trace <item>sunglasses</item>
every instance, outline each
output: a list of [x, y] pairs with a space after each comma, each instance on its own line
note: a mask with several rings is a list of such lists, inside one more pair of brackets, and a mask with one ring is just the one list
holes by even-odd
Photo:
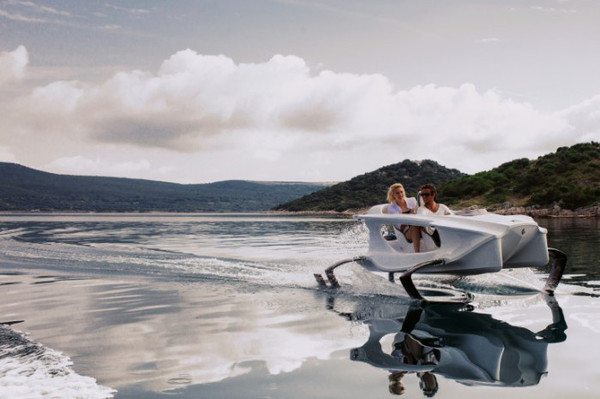
[[420, 196], [425, 197], [430, 196], [434, 194], [430, 192], [425, 192], [420, 194], [422, 195]]

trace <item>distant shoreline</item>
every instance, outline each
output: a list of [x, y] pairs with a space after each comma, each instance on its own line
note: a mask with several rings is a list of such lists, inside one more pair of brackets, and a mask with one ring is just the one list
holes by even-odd
[[600, 205], [593, 206], [575, 209], [576, 210], [563, 209], [556, 205], [549, 208], [527, 207], [515, 207], [511, 206], [498, 209], [491, 208], [490, 211], [498, 214], [508, 215], [523, 214], [538, 218], [593, 218], [600, 217]]
[[[548, 208], [530, 207], [506, 206], [502, 207], [497, 205], [490, 207], [471, 207], [465, 209], [484, 209], [489, 212], [504, 215], [527, 215], [536, 218], [596, 218], [600, 217], [600, 205], [581, 208], [575, 210], [563, 209], [557, 205]], [[344, 216], [351, 217], [355, 215], [366, 213], [369, 208], [350, 210], [340, 212], [336, 211], [269, 211], [269, 213], [278, 214], [282, 214], [312, 216]], [[456, 211], [464, 209], [450, 208]]]
[[[343, 211], [335, 211], [331, 210], [325, 211], [275, 211], [271, 210], [248, 212], [207, 212], [203, 211], [193, 212], [178, 212], [154, 210], [155, 211], [84, 211], [62, 210], [45, 211], [33, 210], [6, 210], [0, 211], [0, 216], [10, 216], [59, 215], [75, 215], [79, 216], [90, 215], [133, 215], [146, 216], [163, 214], [170, 215], [252, 215], [309, 216], [350, 218], [357, 215], [366, 213], [369, 208], [355, 209]], [[581, 208], [575, 210], [563, 209], [557, 205], [548, 208], [530, 207], [525, 207], [505, 205], [505, 206], [496, 205], [489, 207], [470, 207], [465, 209], [484, 209], [490, 212], [502, 215], [527, 215], [536, 218], [595, 218], [600, 217], [600, 205]], [[465, 210], [451, 207], [455, 211]]]

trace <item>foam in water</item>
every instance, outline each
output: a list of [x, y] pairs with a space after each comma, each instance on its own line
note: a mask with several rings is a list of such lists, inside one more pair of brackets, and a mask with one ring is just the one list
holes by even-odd
[[26, 335], [17, 331], [6, 325], [0, 325], [0, 399], [29, 398], [58, 398], [65, 399], [76, 398], [97, 399], [112, 398], [115, 390], [99, 385], [94, 378], [79, 375], [71, 369], [72, 361], [61, 353], [37, 343], [30, 341]]

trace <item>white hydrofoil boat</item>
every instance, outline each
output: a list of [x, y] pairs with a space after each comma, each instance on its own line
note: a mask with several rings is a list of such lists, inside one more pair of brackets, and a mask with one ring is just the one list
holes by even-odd
[[[543, 267], [551, 263], [551, 269], [544, 291], [548, 293], [553, 293], [561, 278], [566, 264], [566, 255], [560, 251], [548, 247], [546, 238], [547, 230], [541, 227], [529, 216], [519, 215], [504, 216], [481, 210], [467, 211], [455, 215], [431, 216], [412, 214], [386, 214], [387, 204], [373, 206], [366, 214], [355, 217], [365, 223], [369, 231], [369, 247], [366, 255], [343, 260], [331, 266], [324, 271], [328, 282], [319, 274], [314, 275], [320, 285], [336, 288], [340, 285], [333, 273], [334, 269], [346, 263], [355, 262], [372, 271], [387, 272], [390, 281], [394, 283], [394, 275], [400, 272], [400, 281], [410, 296], [417, 299], [425, 299], [416, 288], [412, 280], [412, 273], [435, 273], [459, 275], [469, 275], [498, 272], [504, 268]], [[399, 225], [420, 226], [434, 234], [430, 235], [422, 231], [421, 252], [415, 253], [412, 245], [399, 230]]]

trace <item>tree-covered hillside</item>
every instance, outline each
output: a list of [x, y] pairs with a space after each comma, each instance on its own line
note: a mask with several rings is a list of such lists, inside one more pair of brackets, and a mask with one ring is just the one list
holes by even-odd
[[29, 210], [52, 211], [144, 212], [149, 211], [180, 212], [240, 212], [265, 211], [278, 204], [305, 195], [326, 186], [322, 184], [275, 182], [228, 181], [205, 184], [187, 185], [136, 179], [59, 175], [40, 171], [11, 163], [0, 163], [0, 211], [25, 211]]
[[404, 186], [408, 196], [414, 196], [423, 184], [432, 183], [438, 185], [463, 176], [464, 174], [455, 169], [448, 169], [431, 160], [427, 160], [419, 162], [405, 160], [399, 163], [383, 167], [373, 172], [358, 176], [346, 182], [340, 183], [278, 206], [273, 209], [278, 210], [295, 212], [300, 211], [332, 211], [341, 212], [356, 209], [361, 209], [376, 204], [386, 202], [386, 196], [388, 188], [392, 183], [401, 182]]
[[448, 205], [465, 206], [474, 204], [489, 206], [508, 202], [514, 205], [547, 207], [556, 204], [565, 209], [575, 209], [600, 203], [600, 144], [596, 142], [578, 144], [570, 147], [561, 147], [555, 152], [540, 157], [535, 160], [519, 159], [503, 164], [492, 170], [454, 180], [440, 187], [439, 194]]
[[564, 209], [573, 210], [600, 204], [600, 145], [596, 141], [560, 148], [554, 153], [543, 156], [535, 160], [519, 159], [503, 164], [492, 170], [471, 175], [467, 175], [453, 169], [448, 169], [432, 161], [413, 162], [408, 160], [382, 168], [278, 206], [273, 209], [289, 211], [335, 211], [340, 212], [356, 209], [362, 209], [384, 201], [387, 189], [394, 181], [403, 183], [409, 196], [414, 196], [421, 185], [432, 181], [438, 188], [438, 197], [440, 201], [458, 209], [470, 206], [497, 207], [502, 205], [549, 207], [557, 205]]

